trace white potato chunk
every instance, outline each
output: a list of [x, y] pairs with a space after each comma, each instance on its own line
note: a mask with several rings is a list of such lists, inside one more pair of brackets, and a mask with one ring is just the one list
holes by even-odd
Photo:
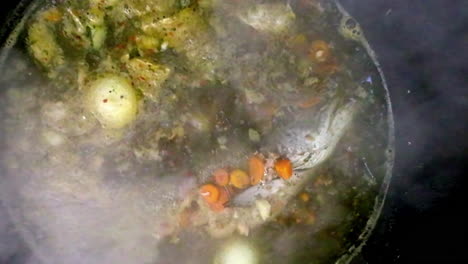
[[137, 110], [137, 100], [135, 91], [130, 82], [126, 78], [115, 75], [107, 75], [90, 83], [87, 92], [86, 99], [89, 111], [93, 113], [104, 128], [121, 128], [129, 124], [136, 118]]

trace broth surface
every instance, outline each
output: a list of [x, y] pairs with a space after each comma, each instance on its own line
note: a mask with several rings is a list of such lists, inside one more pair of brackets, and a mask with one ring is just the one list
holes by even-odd
[[15, 222], [34, 252], [46, 263], [324, 263], [347, 262], [366, 239], [378, 217], [387, 188], [393, 162], [393, 125], [388, 95], [378, 67], [357, 23], [333, 1], [229, 0], [86, 0], [63, 1], [35, 1], [23, 26], [16, 30], [18, 40], [2, 49], [1, 113], [3, 197]]

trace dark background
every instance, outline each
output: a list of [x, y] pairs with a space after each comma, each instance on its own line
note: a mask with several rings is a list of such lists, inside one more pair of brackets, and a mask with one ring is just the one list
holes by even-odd
[[[466, 214], [467, 189], [465, 172], [468, 162], [468, 0], [340, 0], [342, 4], [360, 23], [383, 68], [389, 87], [395, 116], [396, 132], [396, 160], [394, 174], [384, 211], [375, 231], [355, 263], [468, 263], [468, 220]], [[14, 232], [0, 204], [0, 255], [0, 263], [31, 264], [29, 252]], [[14, 6], [16, 1], [5, 1], [0, 12], [0, 20], [5, 20], [10, 6]]]
[[342, 4], [360, 23], [381, 64], [389, 86], [395, 116], [396, 132], [396, 157], [394, 173], [387, 201], [381, 218], [372, 237], [355, 263], [455, 263], [468, 261], [468, 219], [466, 212], [467, 193], [466, 172], [468, 159], [468, 1], [444, 0], [340, 0]]

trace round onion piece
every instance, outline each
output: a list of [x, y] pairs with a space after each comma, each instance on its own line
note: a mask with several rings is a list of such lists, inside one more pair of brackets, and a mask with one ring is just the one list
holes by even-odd
[[89, 109], [96, 117], [104, 128], [121, 128], [129, 124], [135, 119], [137, 112], [137, 100], [135, 91], [130, 82], [130, 81], [123, 77], [116, 75], [106, 75], [90, 83], [87, 95], [87, 105]]

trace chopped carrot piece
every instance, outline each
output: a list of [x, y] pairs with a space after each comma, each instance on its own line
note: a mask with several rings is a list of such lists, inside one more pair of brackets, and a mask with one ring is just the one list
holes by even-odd
[[285, 158], [281, 158], [276, 161], [274, 166], [275, 168], [275, 170], [280, 177], [286, 180], [290, 179], [292, 176], [293, 169], [292, 168], [292, 164], [290, 160]]
[[229, 181], [229, 174], [227, 170], [225, 169], [218, 169], [213, 172], [213, 176], [216, 183], [217, 184], [220, 186], [224, 186], [228, 185]]
[[248, 164], [249, 166], [249, 173], [251, 182], [249, 182], [253, 185], [254, 185], [258, 184], [263, 178], [265, 170], [265, 165], [264, 160], [257, 156], [252, 156], [249, 160]]
[[325, 41], [321, 40], [316, 40], [311, 43], [311, 46], [309, 50], [309, 56], [313, 61], [320, 62], [325, 62], [330, 56], [330, 50], [329, 46]]
[[230, 184], [237, 188], [242, 189], [247, 187], [248, 185], [249, 187], [250, 181], [248, 174], [242, 170], [238, 169], [236, 169], [232, 171], [230, 175]]
[[230, 196], [228, 197], [231, 197], [235, 195], [240, 191], [238, 190], [236, 190], [233, 186], [229, 185], [227, 186], [224, 187], [224, 189], [228, 192], [226, 193]]
[[216, 203], [219, 199], [220, 193], [220, 189], [216, 186], [212, 184], [204, 184], [200, 189], [200, 195], [204, 198], [206, 202], [211, 203]]
[[218, 201], [209, 205], [212, 210], [217, 212], [221, 211], [225, 208], [225, 204], [230, 200], [230, 195], [227, 189], [225, 188], [220, 188], [219, 191], [220, 191], [220, 195]]
[[230, 200], [230, 195], [227, 189], [225, 188], [219, 188], [220, 192], [220, 195], [218, 200], [217, 203], [220, 203], [224, 205], [225, 204]]

